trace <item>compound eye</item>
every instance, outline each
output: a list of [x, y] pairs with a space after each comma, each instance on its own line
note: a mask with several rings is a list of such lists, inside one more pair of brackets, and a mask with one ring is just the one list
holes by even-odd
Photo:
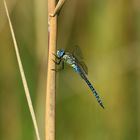
[[64, 50], [58, 50], [57, 53], [57, 55], [60, 59], [64, 54]]

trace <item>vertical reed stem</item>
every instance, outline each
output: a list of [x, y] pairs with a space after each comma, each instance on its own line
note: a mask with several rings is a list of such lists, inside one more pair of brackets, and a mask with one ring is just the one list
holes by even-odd
[[[50, 18], [49, 19], [49, 42], [48, 59], [47, 83], [46, 98], [46, 111], [45, 115], [46, 122], [45, 126], [46, 136], [45, 135], [46, 139], [44, 140], [55, 140], [55, 93], [56, 91], [55, 86], [56, 82], [55, 77], [55, 71], [52, 71], [52, 69], [55, 69], [55, 63], [51, 60], [54, 60], [55, 59], [53, 53], [57, 52], [56, 51], [56, 44], [57, 26], [57, 16]], [[55, 0], [48, 0], [48, 16], [49, 18], [49, 14], [53, 12], [55, 8]]]

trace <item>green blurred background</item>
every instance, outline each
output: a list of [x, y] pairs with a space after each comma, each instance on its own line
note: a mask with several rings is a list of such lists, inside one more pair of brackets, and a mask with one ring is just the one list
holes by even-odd
[[[87, 64], [89, 73], [88, 76], [90, 80], [99, 93], [105, 106], [105, 111], [100, 107], [89, 89], [82, 79], [67, 66], [64, 71], [57, 73], [56, 114], [56, 140], [139, 140], [140, 138], [140, 85], [140, 2], [137, 0], [117, 0], [119, 1], [109, 0], [105, 1], [101, 0], [67, 0], [58, 18], [58, 48], [64, 48], [71, 47], [75, 45], [79, 45], [84, 55], [85, 63]], [[12, 0], [8, 2], [8, 6], [21, 56], [33, 102], [42, 139], [44, 139], [44, 122], [45, 96], [47, 59], [48, 41], [47, 33], [48, 27], [47, 18], [47, 1], [43, 0]], [[36, 140], [33, 126], [26, 100], [23, 87], [20, 76], [8, 23], [6, 17], [2, 0], [0, 2], [0, 61], [0, 140]]]

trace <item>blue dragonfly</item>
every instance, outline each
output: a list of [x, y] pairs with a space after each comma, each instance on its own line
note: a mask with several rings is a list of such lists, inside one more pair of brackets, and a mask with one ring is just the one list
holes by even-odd
[[62, 64], [61, 69], [54, 70], [57, 71], [64, 69], [64, 65], [65, 63], [72, 67], [76, 73], [78, 73], [81, 77], [87, 84], [91, 90], [95, 97], [97, 101], [103, 109], [104, 107], [104, 106], [98, 94], [95, 89], [91, 83], [88, 79], [87, 77], [88, 71], [88, 69], [84, 62], [81, 60], [83, 59], [82, 54], [78, 46], [72, 47], [74, 48], [71, 52], [69, 51], [65, 51], [62, 47], [62, 49], [57, 50], [57, 54], [54, 56], [58, 59], [55, 61], [54, 61], [56, 65], [58, 65]]

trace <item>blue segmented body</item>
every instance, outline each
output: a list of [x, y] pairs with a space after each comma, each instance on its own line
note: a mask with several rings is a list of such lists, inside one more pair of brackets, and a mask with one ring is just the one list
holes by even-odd
[[67, 52], [66, 52], [62, 49], [61, 49], [57, 51], [57, 55], [58, 59], [61, 59], [62, 60], [74, 69], [74, 71], [78, 73], [81, 77], [87, 84], [91, 90], [95, 97], [98, 102], [102, 108], [104, 108], [103, 104], [98, 94], [91, 83], [88, 79], [86, 75], [87, 74], [79, 63], [78, 61], [71, 53]]
[[85, 81], [93, 93], [96, 99], [101, 106], [103, 108], [104, 108], [103, 104], [98, 94], [93, 86], [86, 76], [86, 75], [79, 71], [80, 75]]
[[80, 67], [79, 65], [78, 67], [78, 65], [74, 63], [72, 66], [77, 73], [79, 73], [79, 74], [82, 78], [82, 80], [83, 78], [93, 93], [96, 99], [101, 106], [103, 108], [104, 108], [103, 104], [98, 94], [93, 86], [84, 73]]

